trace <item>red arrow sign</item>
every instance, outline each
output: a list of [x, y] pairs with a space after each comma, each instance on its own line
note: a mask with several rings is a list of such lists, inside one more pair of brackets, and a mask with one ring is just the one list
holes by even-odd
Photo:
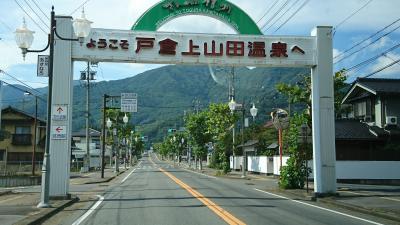
[[63, 129], [60, 127], [58, 127], [55, 129], [57, 133], [60, 133]]
[[60, 106], [56, 111], [60, 114], [62, 111], [63, 113], [63, 110]]

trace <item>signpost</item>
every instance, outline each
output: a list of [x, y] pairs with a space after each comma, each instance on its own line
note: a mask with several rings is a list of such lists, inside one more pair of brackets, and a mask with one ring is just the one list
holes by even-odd
[[51, 136], [53, 140], [63, 140], [67, 139], [67, 127], [65, 126], [52, 126], [52, 131], [51, 129], [52, 134]]
[[53, 111], [52, 120], [55, 121], [67, 121], [68, 115], [68, 107], [65, 105], [53, 105], [53, 108], [52, 113]]
[[128, 112], [132, 113], [133, 112], [137, 112], [137, 94], [135, 93], [121, 93], [121, 112]]
[[48, 77], [49, 71], [49, 56], [47, 55], [38, 55], [37, 76], [40, 77]]

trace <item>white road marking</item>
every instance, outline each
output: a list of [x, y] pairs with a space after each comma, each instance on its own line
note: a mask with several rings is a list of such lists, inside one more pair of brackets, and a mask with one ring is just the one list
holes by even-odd
[[183, 170], [193, 173], [204, 176], [215, 179], [217, 179], [217, 177], [212, 176], [205, 174], [197, 172], [183, 168], [182, 167]]
[[295, 200], [279, 195], [275, 194], [265, 191], [255, 188], [254, 190], [268, 194], [276, 197], [292, 201], [297, 203], [316, 208], [322, 210], [337, 214], [342, 215], [348, 217], [366, 222], [372, 224], [379, 225], [383, 225], [383, 224], [372, 221], [358, 217], [354, 216], [348, 214], [333, 210], [325, 208], [307, 203], [301, 201]]
[[97, 207], [101, 204], [104, 199], [104, 197], [99, 195], [96, 196], [100, 199], [88, 210], [88, 211], [75, 221], [72, 225], [78, 225], [86, 219]]
[[1, 200], [0, 203], [3, 203], [9, 201], [14, 200], [25, 197], [26, 196], [16, 196], [18, 197], [8, 198], [10, 199]]
[[129, 176], [141, 165], [142, 161], [140, 161], [137, 167], [130, 172], [121, 182], [121, 184], [126, 181]]

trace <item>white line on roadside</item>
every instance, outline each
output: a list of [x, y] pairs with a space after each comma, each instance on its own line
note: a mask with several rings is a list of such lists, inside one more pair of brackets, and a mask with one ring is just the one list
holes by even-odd
[[383, 224], [372, 221], [358, 217], [347, 214], [337, 211], [325, 208], [307, 203], [301, 201], [295, 200], [279, 195], [275, 194], [265, 191], [255, 188], [254, 189], [254, 190], [268, 194], [276, 197], [288, 200], [301, 204], [316, 208], [322, 210], [345, 216], [348, 217], [366, 222], [377, 225], [383, 225]]
[[78, 225], [86, 219], [97, 207], [101, 204], [104, 199], [104, 197], [99, 195], [96, 196], [100, 199], [90, 208], [90, 209], [77, 220], [71, 225]]
[[18, 197], [8, 198], [10, 199], [1, 200], [0, 203], [3, 203], [9, 201], [14, 200], [25, 197], [26, 196], [16, 196]]
[[193, 173], [204, 176], [215, 179], [217, 179], [217, 177], [212, 176], [205, 174], [193, 171], [188, 169], [182, 168], [183, 170]]
[[121, 182], [122, 183], [124, 183], [127, 179], [137, 168], [138, 167], [141, 165], [142, 161], [140, 161], [136, 168], [131, 171]]

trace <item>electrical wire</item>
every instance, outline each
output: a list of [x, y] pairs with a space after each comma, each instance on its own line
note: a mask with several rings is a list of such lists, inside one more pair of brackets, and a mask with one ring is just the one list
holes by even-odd
[[353, 45], [353, 46], [347, 49], [341, 53], [334, 57], [334, 59], [338, 58], [343, 55], [345, 54], [356, 47], [360, 45], [364, 42], [370, 39], [378, 34], [384, 30], [391, 26], [399, 21], [400, 21], [400, 18], [396, 20], [383, 28], [366, 38]]
[[263, 30], [268, 24], [269, 23], [279, 14], [284, 7], [286, 7], [286, 5], [292, 0], [286, 0], [284, 4], [276, 11], [270, 19], [265, 22], [263, 26], [261, 26], [260, 30]]
[[292, 19], [301, 9], [305, 7], [305, 5], [311, 0], [306, 0], [292, 15], [277, 28], [274, 32], [274, 33], [278, 31], [280, 29]]
[[258, 23], [270, 12], [279, 1], [280, 0], [276, 0], [272, 5], [263, 15], [257, 22]]
[[91, 0], [87, 0], [80, 5], [74, 10], [68, 15], [70, 15], [74, 14], [78, 9], [82, 7], [90, 1]]
[[11, 26], [8, 26], [5, 22], [0, 19], [0, 23], [4, 25], [9, 31], [14, 31], [9, 27]]
[[38, 14], [31, 6], [27, 1], [28, 0], [23, 0], [28, 6], [31, 10], [43, 24], [48, 28], [50, 28], [48, 24], [41, 18], [42, 17], [38, 15]]
[[335, 26], [334, 25], [333, 34], [334, 36], [336, 32], [339, 26], [340, 27], [342, 25], [351, 18], [359, 12], [364, 8], [370, 4], [373, 0], [370, 0], [361, 7], [354, 12], [339, 23]]
[[39, 29], [43, 31], [43, 34], [44, 32], [47, 36], [47, 32], [33, 19], [30, 15], [30, 14], [25, 11], [25, 10], [20, 4], [17, 0], [14, 0], [14, 1], [21, 9], [32, 21], [33, 22], [34, 22]]
[[3, 80], [1, 81], [6, 84], [8, 85], [6, 86], [10, 86], [13, 87], [13, 88], [18, 90], [24, 93], [28, 93], [32, 95], [33, 96], [34, 96], [43, 101], [47, 101], [46, 100], [42, 98], [38, 95], [36, 95], [32, 93], [28, 90], [25, 89], [25, 90], [19, 87], [14, 85], [14, 84], [9, 83]]
[[353, 55], [354, 55], [354, 54], [366, 49], [366, 47], [367, 47], [375, 43], [384, 37], [390, 34], [400, 28], [400, 25], [396, 27], [390, 31], [381, 36], [368, 44], [357, 50], [352, 52], [349, 54], [343, 57], [335, 62], [333, 63], [336, 64]]
[[33, 2], [36, 6], [49, 21], [50, 19], [50, 18], [41, 8], [36, 2], [35, 0], [31, 0], [31, 2]]
[[280, 17], [276, 19], [275, 22], [272, 23], [265, 31], [266, 31], [272, 27], [280, 20], [281, 20], [284, 15], [286, 15], [286, 13], [287, 13], [301, 0], [296, 0], [292, 5], [288, 7], [284, 13], [279, 16]]
[[387, 53], [392, 51], [400, 47], [400, 44], [398, 44], [394, 46], [379, 54], [364, 61], [347, 69], [346, 70], [346, 71], [350, 71], [358, 68], [361, 67], [365, 66], [371, 63], [382, 56], [385, 56]]
[[397, 60], [391, 63], [386, 65], [387, 66], [382, 67], [375, 71], [363, 77], [366, 78], [367, 78], [380, 72], [388, 68], [389, 68], [394, 65], [400, 62], [400, 59]]
[[0, 73], [2, 73], [12, 78], [22, 84], [26, 87], [37, 92], [38, 93], [42, 95], [44, 93], [40, 93], [42, 92], [36, 90], [32, 87], [24, 82], [20, 80], [14, 76], [8, 73], [1, 69], [0, 68]]

